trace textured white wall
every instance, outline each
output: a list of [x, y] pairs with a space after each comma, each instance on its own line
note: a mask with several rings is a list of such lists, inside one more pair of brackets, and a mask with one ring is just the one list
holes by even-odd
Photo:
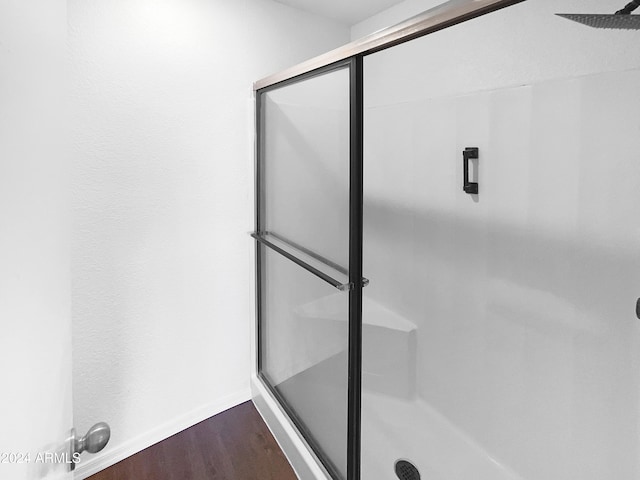
[[66, 479], [67, 465], [37, 462], [37, 454], [65, 452], [64, 443], [71, 426], [71, 346], [70, 283], [68, 249], [67, 166], [61, 125], [63, 106], [66, 21], [64, 0], [29, 0], [17, 2], [0, 1], [0, 328], [0, 364], [2, 368], [2, 396], [0, 414], [0, 478], [16, 480], [49, 479]]
[[[270, 1], [256, 0], [110, 0], [69, 1], [69, 40], [72, 71], [74, 200], [73, 261], [74, 398], [76, 427], [83, 432], [95, 421], [109, 421], [113, 430], [111, 443], [103, 455], [116, 460], [249, 396], [250, 331], [253, 314], [253, 242], [246, 233], [253, 229], [252, 81], [347, 42], [348, 28]], [[85, 474], [98, 466], [85, 466]]]
[[351, 26], [351, 39], [356, 40], [369, 34], [379, 30], [396, 24], [436, 6], [444, 2], [438, 0], [405, 0], [379, 13]]

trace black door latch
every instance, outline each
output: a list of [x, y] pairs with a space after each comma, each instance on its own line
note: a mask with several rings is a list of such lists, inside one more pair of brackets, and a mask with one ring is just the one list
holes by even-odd
[[478, 194], [478, 182], [469, 182], [469, 159], [479, 159], [479, 149], [476, 147], [466, 147], [463, 152], [463, 191], [468, 194]]

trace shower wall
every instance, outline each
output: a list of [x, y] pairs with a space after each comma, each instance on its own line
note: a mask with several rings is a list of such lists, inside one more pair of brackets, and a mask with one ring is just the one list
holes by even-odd
[[[640, 174], [640, 53], [635, 32], [595, 30], [554, 17], [553, 12], [602, 12], [616, 7], [610, 2], [527, 2], [365, 58], [365, 154], [364, 275], [372, 281], [365, 290], [364, 319], [363, 479], [391, 478], [395, 458], [411, 458], [426, 479], [636, 479], [640, 473], [640, 327], [634, 311], [640, 292], [640, 218], [638, 214]], [[481, 156], [471, 170], [479, 186], [479, 196], [462, 192], [462, 149], [477, 146]], [[388, 352], [381, 363], [379, 351]]]
[[[378, 89], [385, 85], [384, 79], [393, 77], [396, 83], [385, 92], [386, 101], [397, 103], [422, 98], [439, 97], [596, 73], [622, 70], [637, 67], [640, 60], [640, 53], [637, 47], [637, 32], [630, 30], [596, 30], [555, 16], [554, 13], [610, 13], [620, 8], [624, 1], [614, 0], [528, 0], [507, 8], [367, 57], [367, 95], [374, 98]], [[434, 7], [434, 0], [410, 1], [406, 1], [352, 27], [352, 31], [364, 35], [398, 21], [397, 10], [409, 15]]]

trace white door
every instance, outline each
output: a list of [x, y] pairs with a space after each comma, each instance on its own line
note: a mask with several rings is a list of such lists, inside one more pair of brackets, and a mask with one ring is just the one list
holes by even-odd
[[66, 8], [64, 0], [0, 0], [0, 369], [2, 386], [0, 398], [0, 479], [70, 479], [69, 464], [73, 457], [68, 452], [67, 437], [72, 424], [71, 395], [71, 335], [66, 213], [64, 196], [66, 192], [63, 138], [63, 78], [66, 26]]

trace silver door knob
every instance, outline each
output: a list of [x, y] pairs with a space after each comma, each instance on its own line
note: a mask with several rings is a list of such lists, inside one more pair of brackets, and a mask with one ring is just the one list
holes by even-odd
[[[84, 451], [91, 453], [96, 453], [102, 450], [108, 442], [110, 438], [110, 428], [108, 424], [104, 422], [99, 422], [91, 427], [83, 437], [77, 438], [76, 436], [75, 427], [71, 431], [70, 445], [72, 458], [75, 458]], [[75, 463], [71, 463], [71, 470], [75, 468]]]

